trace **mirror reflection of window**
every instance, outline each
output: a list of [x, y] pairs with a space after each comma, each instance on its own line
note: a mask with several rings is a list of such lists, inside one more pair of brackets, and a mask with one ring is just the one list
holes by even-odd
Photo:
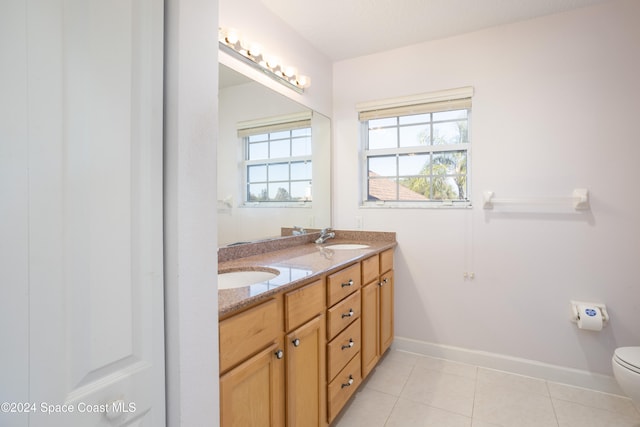
[[244, 129], [239, 132], [243, 137], [245, 149], [245, 180], [247, 187], [245, 202], [310, 202], [312, 198], [311, 187], [312, 183], [312, 145], [311, 140], [312, 134], [311, 119], [302, 121], [286, 123], [279, 123], [272, 126], [262, 127], [255, 129]]

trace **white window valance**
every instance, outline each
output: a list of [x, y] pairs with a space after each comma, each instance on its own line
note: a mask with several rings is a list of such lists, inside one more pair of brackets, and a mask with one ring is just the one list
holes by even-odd
[[473, 95], [473, 87], [463, 87], [422, 94], [358, 103], [355, 107], [359, 114], [359, 120], [364, 121], [381, 118], [409, 115], [451, 110], [462, 109], [471, 107], [471, 98]]
[[262, 134], [284, 130], [290, 130], [311, 127], [312, 111], [304, 112], [252, 120], [239, 122], [237, 123], [238, 135], [240, 137]]

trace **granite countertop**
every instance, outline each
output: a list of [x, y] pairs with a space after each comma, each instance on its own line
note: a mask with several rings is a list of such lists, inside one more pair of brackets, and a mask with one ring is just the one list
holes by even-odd
[[[219, 289], [218, 294], [218, 303], [219, 317], [224, 317], [237, 310], [269, 298], [275, 294], [289, 290], [304, 282], [315, 279], [372, 255], [396, 246], [395, 233], [381, 232], [347, 231], [335, 230], [336, 237], [328, 240], [325, 244], [315, 244], [314, 241], [319, 234], [313, 233], [288, 239], [259, 242], [242, 248], [229, 248], [229, 252], [220, 248], [218, 267], [219, 273], [247, 270], [265, 270], [279, 274], [269, 281], [232, 289]], [[369, 245], [363, 249], [331, 249], [331, 245], [352, 243]]]

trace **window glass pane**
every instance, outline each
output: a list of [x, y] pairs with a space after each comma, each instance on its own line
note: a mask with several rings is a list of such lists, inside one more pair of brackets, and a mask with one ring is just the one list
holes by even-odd
[[452, 144], [456, 144], [464, 142], [461, 137], [464, 133], [461, 124], [467, 122], [445, 122], [441, 123], [434, 123], [433, 128], [433, 145]]
[[274, 159], [275, 158], [283, 158], [290, 157], [290, 140], [285, 140], [271, 141], [270, 148], [270, 158]]
[[400, 128], [400, 147], [422, 146], [430, 144], [430, 125], [425, 125], [406, 126]]
[[306, 137], [304, 138], [298, 138], [292, 140], [292, 156], [309, 156], [312, 154], [311, 137]]
[[396, 156], [380, 156], [378, 157], [370, 157], [368, 160], [368, 166], [369, 176], [373, 175], [380, 176], [390, 176], [394, 177], [397, 176]]
[[295, 180], [312, 179], [312, 173], [311, 162], [295, 162], [291, 164], [291, 180]]
[[254, 166], [249, 166], [247, 169], [248, 178], [248, 182], [252, 183], [257, 182], [265, 182], [267, 179], [267, 170], [266, 165], [256, 165]]
[[436, 121], [448, 120], [461, 119], [466, 119], [467, 117], [468, 110], [464, 109], [462, 110], [456, 110], [440, 112], [433, 113], [433, 120]]
[[370, 172], [368, 183], [368, 193], [367, 200], [396, 200], [397, 196], [397, 184], [395, 179], [373, 177]]
[[307, 190], [310, 186], [309, 181], [302, 181], [300, 182], [291, 182], [291, 198], [295, 200], [306, 200], [308, 194], [310, 197], [310, 191]]
[[389, 118], [385, 118], [379, 119], [369, 120], [369, 129], [376, 129], [382, 127], [393, 126], [397, 126], [397, 118], [395, 117], [391, 117]]
[[399, 200], [406, 201], [423, 201], [429, 199], [430, 183], [431, 181], [429, 177], [423, 176], [419, 177], [414, 177], [401, 179], [399, 182], [400, 183]]
[[260, 134], [258, 135], [253, 135], [248, 137], [250, 142], [266, 141], [268, 138], [268, 134]]
[[267, 187], [266, 184], [250, 184], [248, 186], [248, 190], [247, 201], [267, 201], [268, 199]]
[[458, 127], [460, 132], [460, 142], [463, 143], [467, 143], [469, 142], [468, 133], [468, 122], [469, 121], [466, 120], [462, 121], [458, 121], [457, 124]]
[[399, 176], [422, 175], [429, 174], [429, 154], [421, 154], [419, 155], [403, 155], [399, 157]]
[[289, 185], [288, 182], [284, 183], [269, 183], [269, 199], [272, 201], [287, 201], [291, 199], [288, 188]]
[[248, 156], [248, 160], [259, 160], [268, 158], [268, 143], [264, 142], [265, 143], [257, 143], [249, 144]]
[[285, 131], [273, 132], [269, 134], [271, 140], [282, 139], [289, 139], [290, 137], [290, 131], [288, 130]]
[[370, 129], [369, 132], [368, 148], [371, 149], [396, 148], [398, 146], [397, 141], [397, 127], [392, 128]]
[[407, 124], [428, 123], [430, 120], [430, 114], [426, 113], [428, 114], [420, 114], [416, 115], [406, 116], [399, 117], [399, 124], [402, 125]]
[[288, 163], [278, 163], [276, 164], [269, 164], [268, 167], [269, 177], [269, 181], [273, 182], [274, 181], [284, 181], [289, 180], [289, 167]]
[[458, 189], [455, 180], [451, 177], [441, 175], [439, 176], [433, 176], [431, 182], [431, 198], [435, 200], [452, 199], [458, 199]]
[[294, 137], [311, 136], [311, 128], [302, 128], [300, 129], [296, 129], [292, 130], [292, 136]]
[[434, 169], [434, 174], [436, 173], [435, 168], [439, 164], [438, 173], [445, 174], [466, 174], [467, 158], [465, 151], [451, 151], [453, 152], [434, 153], [433, 157]]
[[459, 175], [461, 176], [449, 177], [450, 181], [455, 185], [454, 189], [456, 193], [456, 197], [454, 198], [461, 199], [468, 199], [467, 192], [467, 175]]

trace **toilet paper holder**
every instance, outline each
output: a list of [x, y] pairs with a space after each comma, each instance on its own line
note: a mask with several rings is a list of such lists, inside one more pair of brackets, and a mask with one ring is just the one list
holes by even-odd
[[586, 302], [576, 301], [570, 301], [571, 305], [572, 314], [571, 321], [577, 323], [579, 319], [579, 311], [578, 306], [585, 306], [592, 307], [599, 310], [602, 317], [603, 326], [608, 323], [609, 317], [605, 304], [597, 303]]

